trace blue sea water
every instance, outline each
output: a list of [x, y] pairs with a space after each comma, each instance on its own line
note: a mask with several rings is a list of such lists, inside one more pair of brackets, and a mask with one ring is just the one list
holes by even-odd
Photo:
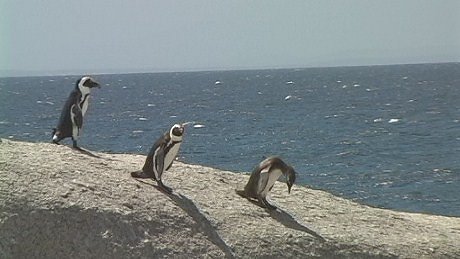
[[[261, 160], [270, 155], [279, 155], [296, 169], [298, 184], [324, 190], [369, 205], [406, 211], [455, 216], [460, 216], [460, 63], [437, 64], [262, 70], [94, 75], [103, 87], [92, 91], [91, 103], [86, 116], [80, 145], [91, 150], [121, 153], [135, 153], [146, 154], [154, 141], [175, 122], [193, 121], [205, 127], [188, 127], [180, 155], [182, 161], [235, 171], [248, 172]], [[22, 77], [0, 78], [0, 137], [21, 140], [47, 142], [51, 141], [51, 129], [56, 126], [63, 104], [79, 76], [48, 76], [44, 77]]]

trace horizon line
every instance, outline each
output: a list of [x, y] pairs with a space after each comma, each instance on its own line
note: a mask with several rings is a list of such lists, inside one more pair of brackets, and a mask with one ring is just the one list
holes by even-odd
[[122, 75], [127, 74], [145, 74], [168, 73], [187, 73], [210, 72], [242, 71], [269, 70], [300, 69], [331, 68], [360, 67], [392, 66], [413, 65], [445, 64], [455, 64], [460, 63], [460, 61], [442, 61], [438, 62], [424, 62], [402, 63], [376, 64], [342, 65], [328, 65], [306, 66], [293, 66], [277, 67], [273, 66], [259, 67], [231, 67], [221, 68], [217, 67], [213, 68], [193, 68], [171, 69], [109, 69], [105, 70], [101, 69], [94, 69], [94, 72], [90, 73], [82, 73], [88, 69], [50, 70], [10, 70], [6, 69], [0, 70], [0, 78], [29, 77], [69, 76], [92, 75], [109, 75], [118, 74]]

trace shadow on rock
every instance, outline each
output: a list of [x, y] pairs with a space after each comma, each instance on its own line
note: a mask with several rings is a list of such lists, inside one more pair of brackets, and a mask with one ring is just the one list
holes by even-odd
[[73, 149], [85, 155], [86, 155], [96, 158], [103, 158], [87, 150], [80, 147], [73, 147]]
[[79, 153], [95, 158], [102, 159], [110, 161], [118, 161], [120, 160], [104, 157], [102, 157], [93, 153], [86, 149], [79, 147], [73, 147], [72, 149], [79, 152]]
[[248, 197], [244, 194], [244, 191], [239, 190], [235, 190], [238, 195], [246, 199], [252, 203], [266, 210], [273, 219], [279, 222], [286, 227], [296, 230], [305, 232], [309, 234], [323, 242], [326, 241], [323, 237], [314, 231], [310, 229], [304, 225], [300, 223], [289, 213], [276, 206], [276, 210], [272, 210], [267, 208], [263, 206], [257, 201]]
[[163, 193], [168, 197], [179, 207], [189, 215], [196, 222], [199, 229], [203, 233], [207, 236], [210, 241], [221, 249], [225, 254], [227, 258], [235, 258], [235, 255], [233, 251], [221, 237], [212, 225], [208, 218], [205, 216], [194, 202], [185, 196], [181, 194], [173, 192], [174, 193], [167, 193], [161, 188], [159, 186], [136, 179], [137, 181], [151, 186]]
[[267, 210], [271, 217], [282, 224], [286, 227], [296, 230], [302, 231], [307, 233], [322, 241], [326, 241], [323, 237], [314, 231], [302, 224], [297, 221], [292, 215], [278, 207], [276, 210]]

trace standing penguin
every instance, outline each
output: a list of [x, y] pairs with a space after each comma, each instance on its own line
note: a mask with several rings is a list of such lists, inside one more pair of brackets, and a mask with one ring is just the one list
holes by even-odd
[[143, 167], [141, 171], [132, 172], [131, 176], [135, 178], [152, 178], [158, 183], [159, 187], [168, 193], [172, 193], [172, 189], [163, 184], [161, 179], [163, 172], [169, 169], [178, 153], [183, 137], [185, 124], [174, 124], [168, 132], [166, 132], [155, 142], [150, 150]]
[[53, 129], [53, 137], [52, 139], [54, 143], [58, 144], [60, 140], [68, 137], [72, 138], [74, 148], [78, 148], [77, 141], [80, 135], [83, 123], [83, 118], [88, 108], [90, 91], [94, 87], [100, 87], [100, 85], [90, 77], [86, 76], [78, 80], [74, 89], [73, 89], [63, 107], [59, 121], [57, 127]]
[[270, 157], [262, 161], [253, 171], [248, 182], [243, 190], [236, 190], [237, 194], [246, 198], [258, 199], [260, 205], [269, 209], [276, 209], [275, 205], [272, 205], [267, 201], [266, 196], [280, 176], [283, 175], [286, 177], [286, 181], [288, 188], [288, 193], [290, 193], [291, 188], [295, 181], [296, 173], [292, 167], [288, 165], [278, 157]]

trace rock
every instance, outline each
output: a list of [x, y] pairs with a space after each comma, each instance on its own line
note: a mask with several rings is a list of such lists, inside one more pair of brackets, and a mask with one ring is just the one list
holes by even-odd
[[[242, 188], [247, 181], [248, 176], [201, 166], [175, 162], [170, 170], [164, 174], [164, 183], [173, 188], [174, 193], [169, 196], [155, 189], [156, 184], [150, 179], [132, 179], [129, 172], [138, 170], [146, 157], [140, 155], [95, 153], [91, 156], [64, 146], [45, 143], [30, 143], [1, 139], [0, 147], [0, 167], [0, 258], [55, 258], [74, 257], [159, 258], [163, 257], [258, 258], [262, 257], [293, 258], [392, 258], [396, 257], [409, 258], [429, 257], [434, 258], [454, 258], [460, 254], [460, 218], [401, 212], [365, 206], [325, 192], [295, 185], [289, 196], [283, 183], [275, 184], [271, 198], [281, 210], [268, 212], [236, 194], [234, 190]], [[37, 165], [36, 161], [47, 161]]]

